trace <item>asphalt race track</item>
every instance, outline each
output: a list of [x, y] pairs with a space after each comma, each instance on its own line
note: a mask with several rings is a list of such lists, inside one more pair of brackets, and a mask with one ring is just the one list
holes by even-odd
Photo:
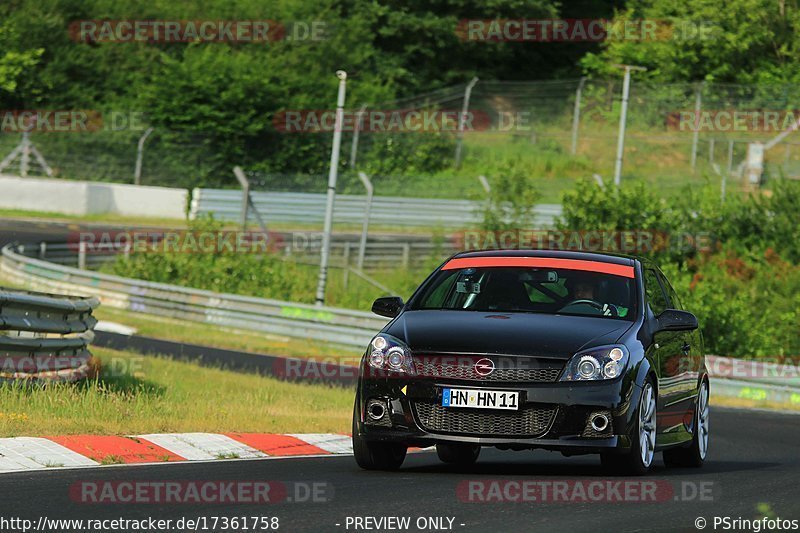
[[[418, 531], [414, 521], [420, 517], [452, 517], [455, 531], [696, 531], [694, 524], [698, 516], [709, 520], [706, 529], [713, 530], [713, 516], [753, 518], [764, 513], [757, 513], [758, 504], [769, 504], [771, 516], [787, 519], [800, 519], [800, 491], [796, 485], [800, 475], [800, 419], [796, 415], [722, 409], [712, 410], [712, 434], [710, 458], [702, 470], [686, 469], [666, 470], [658, 457], [655, 471], [647, 478], [636, 478], [674, 486], [704, 487], [705, 502], [691, 490], [685, 492], [691, 501], [676, 501], [674, 497], [657, 502], [489, 503], [465, 503], [456, 495], [459, 485], [473, 480], [590, 482], [608, 479], [593, 456], [566, 458], [551, 452], [507, 452], [485, 449], [477, 465], [465, 471], [441, 464], [432, 452], [410, 455], [401, 471], [393, 473], [359, 471], [351, 456], [280, 459], [144, 466], [118, 466], [90, 469], [41, 471], [0, 475], [0, 516], [31, 518], [124, 518], [128, 519], [233, 516], [278, 516], [283, 531], [356, 531], [352, 524], [348, 530], [346, 517], [369, 516], [411, 516], [411, 531]], [[322, 483], [329, 500], [323, 503], [229, 504], [77, 504], [68, 494], [69, 487], [79, 481], [119, 481], [243, 481], [264, 480], [303, 484]]]

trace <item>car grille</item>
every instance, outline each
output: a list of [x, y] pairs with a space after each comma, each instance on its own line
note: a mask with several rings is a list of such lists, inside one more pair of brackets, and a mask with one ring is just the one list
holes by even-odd
[[427, 377], [494, 382], [556, 382], [561, 372], [562, 364], [544, 366], [540, 366], [535, 359], [525, 358], [497, 358], [495, 362], [495, 369], [487, 375], [479, 375], [475, 369], [475, 362], [482, 358], [468, 357], [415, 357], [414, 362], [415, 371], [418, 376]]
[[557, 410], [556, 406], [544, 404], [537, 406], [525, 407], [517, 411], [492, 412], [472, 409], [458, 409], [446, 408], [434, 402], [416, 401], [414, 405], [419, 421], [425, 430], [436, 433], [454, 433], [481, 436], [501, 436], [534, 437], [542, 435], [548, 428]]

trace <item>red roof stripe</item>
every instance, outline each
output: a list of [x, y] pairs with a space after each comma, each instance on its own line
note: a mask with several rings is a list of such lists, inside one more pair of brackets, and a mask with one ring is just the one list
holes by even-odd
[[615, 275], [634, 279], [634, 268], [630, 266], [594, 261], [570, 259], [533, 257], [503, 256], [496, 256], [492, 257], [469, 257], [452, 259], [443, 266], [441, 270], [450, 270], [466, 268], [512, 267], [555, 268], [593, 272]]

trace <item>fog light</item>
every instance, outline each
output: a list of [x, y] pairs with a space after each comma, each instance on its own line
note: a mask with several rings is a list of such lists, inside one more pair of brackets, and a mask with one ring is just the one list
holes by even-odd
[[590, 379], [594, 377], [599, 373], [600, 369], [599, 363], [594, 357], [588, 356], [584, 356], [579, 362], [577, 366], [578, 373], [581, 377], [586, 379]]

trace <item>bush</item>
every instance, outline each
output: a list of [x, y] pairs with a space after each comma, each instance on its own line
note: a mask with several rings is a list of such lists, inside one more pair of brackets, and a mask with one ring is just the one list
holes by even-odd
[[[667, 200], [640, 184], [625, 185], [620, 188], [599, 186], [587, 180], [564, 195], [562, 216], [557, 225], [560, 230], [655, 230], [671, 237], [673, 244], [641, 254], [651, 257], [664, 269], [686, 308], [698, 315], [709, 353], [732, 356], [757, 357], [800, 354], [800, 334], [797, 327], [800, 300], [800, 183], [786, 182], [778, 185], [772, 194], [729, 196], [723, 204], [714, 190], [706, 189], [686, 189], [681, 195]], [[710, 248], [686, 249], [676, 246], [674, 240], [703, 234], [709, 236]]]

